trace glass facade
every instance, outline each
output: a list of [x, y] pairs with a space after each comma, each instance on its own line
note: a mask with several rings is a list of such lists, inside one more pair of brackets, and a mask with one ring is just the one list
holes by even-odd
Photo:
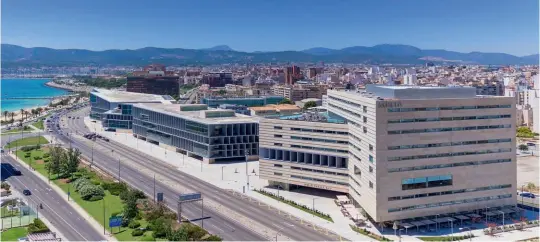
[[148, 140], [172, 146], [195, 154], [203, 157], [218, 160], [226, 158], [244, 158], [249, 155], [258, 155], [259, 130], [258, 123], [208, 124], [147, 109], [137, 107], [133, 107], [132, 111], [133, 115], [133, 133], [144, 137]]

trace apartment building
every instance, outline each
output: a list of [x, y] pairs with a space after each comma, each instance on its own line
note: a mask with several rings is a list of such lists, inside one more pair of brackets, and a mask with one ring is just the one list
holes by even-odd
[[447, 215], [487, 208], [497, 208], [516, 205], [516, 179], [515, 100], [511, 97], [489, 96], [477, 96], [475, 87], [432, 87], [367, 85], [366, 91], [328, 91], [328, 110], [345, 118], [348, 122], [349, 142], [349, 194], [356, 204], [362, 207], [374, 221], [385, 222], [413, 218], [426, 217], [430, 219]]
[[261, 178], [269, 181], [270, 185], [279, 186], [286, 190], [297, 187], [309, 187], [345, 193], [348, 192], [349, 173], [348, 168], [348, 127], [343, 120], [327, 118], [318, 114], [304, 114], [303, 119], [301, 115], [283, 116], [260, 119], [260, 161], [259, 166]]
[[327, 86], [319, 85], [306, 85], [284, 86], [276, 86], [278, 85], [272, 87], [272, 93], [275, 95], [282, 96], [294, 102], [309, 98], [316, 98], [321, 99], [322, 95], [326, 94]]
[[208, 109], [207, 105], [201, 104], [184, 105], [180, 104], [139, 103], [132, 106], [133, 121], [133, 133], [135, 137], [180, 153], [185, 153], [189, 156], [199, 159], [206, 163], [213, 163], [217, 161], [257, 160], [259, 152], [259, 131], [257, 121], [249, 117], [235, 114], [234, 110]]

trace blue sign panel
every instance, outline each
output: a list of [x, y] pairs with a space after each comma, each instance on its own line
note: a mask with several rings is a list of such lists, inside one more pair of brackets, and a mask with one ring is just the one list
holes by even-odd
[[179, 198], [181, 202], [182, 201], [199, 200], [201, 199], [201, 193], [191, 193], [187, 194], [181, 194]]
[[157, 193], [157, 200], [158, 202], [162, 202], [163, 200], [163, 193]]
[[120, 227], [122, 222], [122, 218], [121, 216], [118, 216], [114, 217], [110, 217], [109, 220], [109, 227], [111, 228], [116, 227]]

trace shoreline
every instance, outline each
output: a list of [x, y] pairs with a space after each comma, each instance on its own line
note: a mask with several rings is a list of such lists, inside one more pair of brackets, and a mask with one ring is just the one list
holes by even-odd
[[71, 92], [88, 92], [88, 90], [84, 90], [84, 89], [88, 89], [88, 87], [81, 88], [77, 87], [73, 87], [71, 86], [58, 84], [54, 83], [55, 82], [51, 80], [51, 81], [45, 83], [46, 86], [54, 88], [60, 89]]

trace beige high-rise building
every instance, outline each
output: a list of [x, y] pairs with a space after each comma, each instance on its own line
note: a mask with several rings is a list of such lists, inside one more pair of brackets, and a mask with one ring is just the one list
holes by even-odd
[[348, 120], [349, 144], [349, 194], [356, 204], [362, 207], [374, 221], [383, 222], [422, 217], [431, 221], [447, 216], [454, 216], [458, 213], [466, 214], [476, 210], [495, 209], [508, 212], [516, 205], [516, 147], [515, 132], [516, 114], [515, 99], [511, 97], [491, 96], [477, 96], [475, 87], [428, 87], [368, 85], [365, 91], [328, 91], [328, 111], [341, 116]]

